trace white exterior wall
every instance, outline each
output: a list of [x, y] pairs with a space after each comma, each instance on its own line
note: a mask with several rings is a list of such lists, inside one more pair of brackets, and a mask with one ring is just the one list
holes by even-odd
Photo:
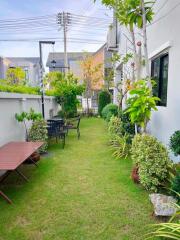
[[[180, 73], [180, 33], [179, 29], [180, 11], [180, 6], [175, 7], [179, 2], [179, 0], [172, 0], [167, 2], [165, 6], [161, 9], [165, 1], [161, 0], [156, 2], [155, 9], [155, 13], [160, 9], [162, 10], [155, 16], [154, 21], [158, 21], [147, 28], [148, 30], [148, 48], [150, 58], [154, 57], [164, 51], [167, 51], [169, 54], [168, 83], [167, 100], [167, 107], [158, 107], [158, 112], [153, 112], [152, 117], [150, 124], [150, 132], [166, 145], [168, 146], [170, 137], [176, 130], [180, 130]], [[173, 156], [172, 156], [174, 160], [179, 160]], [[164, 16], [166, 16], [160, 20], [157, 20]], [[174, 9], [171, 11], [169, 10]]]
[[[15, 118], [15, 113], [20, 113], [23, 111], [29, 112], [30, 108], [34, 109], [37, 112], [42, 112], [41, 109], [41, 97], [36, 95], [21, 94], [13, 93], [2, 93], [1, 91], [0, 96], [0, 146], [10, 141], [24, 141], [25, 139], [25, 130], [23, 124], [24, 123], [19, 123]], [[45, 118], [47, 119], [49, 118], [52, 111], [54, 115], [56, 115], [58, 111], [58, 106], [53, 97], [45, 97]]]
[[[168, 52], [169, 54], [168, 84], [167, 99], [167, 107], [158, 107], [158, 111], [152, 113], [152, 118], [149, 124], [149, 131], [168, 147], [170, 137], [176, 130], [180, 130], [180, 64], [180, 33], [179, 29], [180, 11], [180, 0], [174, 0], [168, 1], [165, 5], [164, 0], [158, 0], [154, 6], [155, 16], [152, 24], [147, 27], [148, 41], [148, 45], [149, 59], [153, 58], [164, 52]], [[120, 55], [124, 54], [133, 47], [128, 41], [124, 34], [125, 34], [130, 38], [127, 31], [124, 27], [119, 26], [118, 33], [119, 37], [119, 47], [118, 51]], [[178, 161], [180, 159], [175, 157], [171, 153], [171, 157], [174, 161]], [[120, 77], [116, 76], [115, 82], [120, 81]], [[115, 89], [115, 94], [114, 101], [116, 104], [116, 96], [117, 94]], [[143, 39], [139, 37], [138, 41]]]

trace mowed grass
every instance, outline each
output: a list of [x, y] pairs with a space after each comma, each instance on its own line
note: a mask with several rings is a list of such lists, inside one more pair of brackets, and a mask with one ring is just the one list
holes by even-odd
[[132, 163], [130, 160], [117, 160], [112, 157], [112, 153], [108, 145], [108, 140], [106, 124], [102, 119], [95, 118], [83, 119], [81, 123], [81, 137], [78, 141], [75, 132], [71, 132], [67, 138], [65, 149], [61, 149], [61, 144], [54, 144], [50, 147], [48, 156], [44, 157], [39, 163], [39, 167], [29, 166], [22, 166], [22, 170], [31, 181], [27, 183], [20, 179], [15, 174], [6, 180], [3, 186], [0, 187], [13, 201], [14, 205], [9, 205], [0, 198], [0, 240], [89, 240], [133, 240], [144, 239], [143, 235], [147, 230], [146, 226], [151, 223], [155, 222], [152, 216], [152, 208], [148, 198], [148, 194], [142, 189], [131, 181], [130, 174]]

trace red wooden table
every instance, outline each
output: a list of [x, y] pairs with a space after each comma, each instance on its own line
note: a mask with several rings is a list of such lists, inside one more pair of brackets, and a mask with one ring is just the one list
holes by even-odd
[[[0, 148], [0, 170], [5, 170], [6, 172], [6, 174], [2, 178], [0, 182], [3, 182], [12, 171], [14, 171], [20, 175], [24, 180], [28, 181], [27, 177], [17, 168], [23, 163], [35, 152], [45, 143], [41, 142], [10, 142], [1, 147]], [[13, 202], [1, 191], [0, 190], [0, 195], [9, 203]], [[34, 164], [36, 163], [31, 159]]]

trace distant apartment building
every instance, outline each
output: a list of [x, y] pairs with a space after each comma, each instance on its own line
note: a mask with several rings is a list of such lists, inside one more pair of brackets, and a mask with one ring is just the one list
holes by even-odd
[[0, 79], [6, 79], [6, 73], [9, 68], [14, 68], [19, 67], [23, 69], [25, 73], [25, 78], [27, 85], [34, 86], [39, 86], [40, 82], [40, 69], [39, 58], [37, 57], [0, 57]]

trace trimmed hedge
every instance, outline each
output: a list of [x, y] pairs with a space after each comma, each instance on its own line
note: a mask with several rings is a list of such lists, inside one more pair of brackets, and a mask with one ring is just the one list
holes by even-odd
[[98, 112], [101, 117], [102, 115], [102, 111], [105, 106], [110, 103], [111, 103], [111, 94], [107, 91], [103, 90], [105, 91], [101, 91], [99, 94], [98, 99]]
[[14, 86], [4, 85], [0, 85], [0, 92], [5, 92], [18, 93], [27, 94], [40, 95], [40, 88], [38, 87], [22, 86]]
[[134, 163], [138, 168], [139, 178], [140, 176], [140, 182], [146, 190], [149, 190], [153, 192], [157, 192], [159, 187], [160, 187], [166, 183], [169, 177], [170, 173], [170, 169], [171, 169], [173, 165], [170, 159], [169, 160], [168, 152], [165, 146], [161, 143], [154, 137], [146, 134], [142, 135], [136, 135], [133, 140], [132, 143], [131, 153], [132, 155], [132, 159]]
[[112, 116], [118, 116], [118, 106], [114, 104], [111, 103], [107, 105], [103, 108], [102, 112], [102, 116], [105, 120], [109, 122]]

